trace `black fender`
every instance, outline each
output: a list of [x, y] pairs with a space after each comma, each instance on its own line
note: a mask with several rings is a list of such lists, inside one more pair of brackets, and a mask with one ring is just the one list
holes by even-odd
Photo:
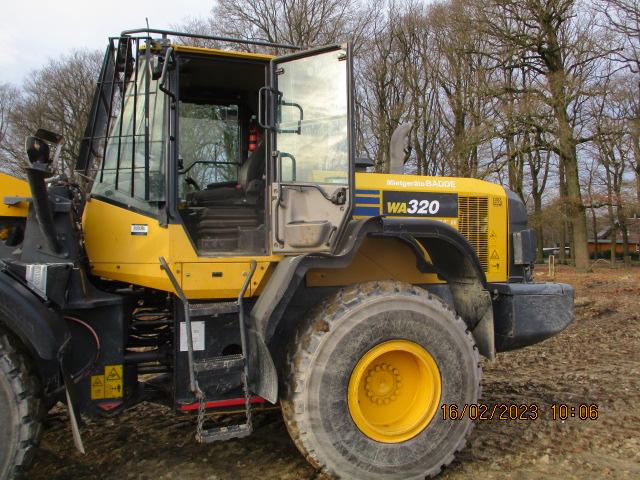
[[40, 299], [20, 282], [5, 271], [0, 270], [0, 323], [20, 339], [27, 350], [33, 355], [34, 359], [59, 361], [63, 350], [70, 338], [70, 333], [64, 319], [45, 305]]
[[426, 270], [428, 262], [423, 253], [423, 247], [428, 254], [432, 264], [440, 278], [448, 283], [456, 310], [474, 333], [480, 352], [491, 359], [494, 354], [494, 339], [492, 305], [485, 275], [475, 251], [466, 238], [455, 229], [440, 221], [425, 219], [403, 219], [380, 217], [373, 217], [363, 220], [355, 220], [350, 222], [335, 255], [321, 254], [309, 254], [285, 258], [277, 267], [268, 284], [256, 302], [250, 316], [250, 325], [267, 343], [271, 340], [288, 305], [306, 274], [311, 268], [343, 268], [349, 265], [366, 237], [393, 237], [409, 245], [416, 256], [417, 268], [422, 271]]
[[[429, 220], [388, 218], [381, 218], [382, 230], [380, 234], [371, 234], [375, 236], [395, 237], [409, 244], [419, 242], [428, 253], [439, 277], [447, 281], [461, 281], [465, 279], [472, 281], [478, 281], [485, 289], [487, 285], [486, 277], [474, 249], [465, 237], [452, 227], [440, 221]], [[414, 253], [422, 257], [422, 253], [414, 248]]]

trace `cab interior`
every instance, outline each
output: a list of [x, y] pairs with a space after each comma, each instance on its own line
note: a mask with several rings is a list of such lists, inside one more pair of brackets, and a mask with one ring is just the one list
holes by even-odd
[[217, 57], [210, 55], [180, 54], [177, 58], [176, 81], [177, 102], [176, 129], [177, 144], [178, 210], [194, 245], [200, 254], [241, 253], [262, 254], [266, 249], [265, 206], [266, 134], [257, 123], [259, 91], [266, 84], [269, 64], [267, 59]]

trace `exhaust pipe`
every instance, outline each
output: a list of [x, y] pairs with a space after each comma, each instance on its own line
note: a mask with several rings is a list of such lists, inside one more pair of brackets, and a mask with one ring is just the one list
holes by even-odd
[[50, 152], [48, 142], [57, 145], [55, 159], [58, 155], [63, 141], [63, 136], [39, 128], [35, 135], [27, 138], [25, 146], [27, 155], [31, 164], [26, 169], [28, 182], [31, 190], [32, 202], [38, 223], [50, 251], [57, 254], [61, 252], [62, 246], [58, 240], [46, 186], [45, 180], [53, 175], [49, 167], [51, 163]]

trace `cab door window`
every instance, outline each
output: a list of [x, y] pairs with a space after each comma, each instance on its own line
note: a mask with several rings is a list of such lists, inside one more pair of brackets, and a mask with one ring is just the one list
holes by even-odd
[[337, 50], [296, 60], [282, 65], [278, 71], [277, 133], [278, 149], [281, 153], [281, 176], [279, 180], [285, 182], [290, 181], [312, 183], [331, 183], [348, 184], [349, 154], [347, 70], [340, 59], [346, 55], [344, 51]]

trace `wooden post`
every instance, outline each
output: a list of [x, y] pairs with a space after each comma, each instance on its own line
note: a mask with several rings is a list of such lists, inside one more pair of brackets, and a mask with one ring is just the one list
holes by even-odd
[[555, 277], [555, 257], [554, 255], [550, 255], [548, 259], [548, 277], [552, 279], [556, 278]]

